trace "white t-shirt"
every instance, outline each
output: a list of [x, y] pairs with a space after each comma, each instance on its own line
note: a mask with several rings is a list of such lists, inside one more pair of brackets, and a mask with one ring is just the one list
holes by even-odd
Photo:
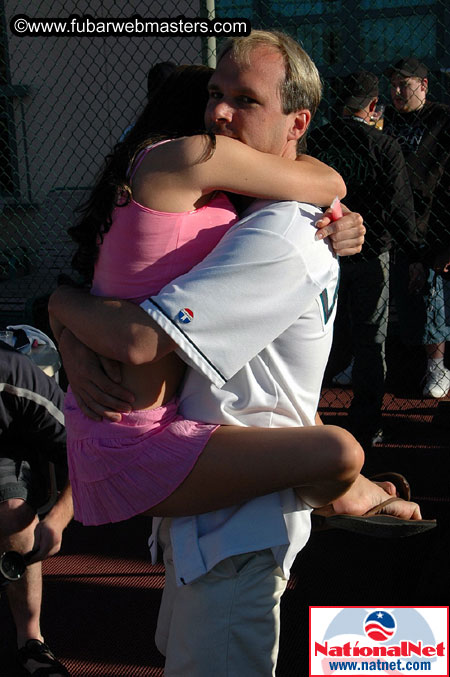
[[[180, 408], [185, 417], [212, 423], [265, 427], [301, 426], [314, 424], [323, 376], [331, 345], [339, 276], [338, 261], [326, 241], [316, 241], [314, 223], [321, 215], [319, 208], [294, 202], [264, 203], [260, 201], [253, 204], [250, 213], [231, 228], [212, 252], [190, 272], [166, 286], [160, 293], [141, 305], [179, 346], [177, 352], [190, 366], [181, 395]], [[287, 577], [294, 558], [309, 538], [310, 527], [309, 508], [297, 499], [292, 489], [251, 500], [238, 506], [196, 516], [172, 519], [171, 536], [178, 584], [188, 583], [206, 572], [225, 557], [270, 547]]]

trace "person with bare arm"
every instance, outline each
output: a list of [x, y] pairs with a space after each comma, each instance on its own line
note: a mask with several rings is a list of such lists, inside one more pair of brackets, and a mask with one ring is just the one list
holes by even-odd
[[[179, 394], [178, 411], [183, 419], [216, 426], [188, 476], [169, 497], [151, 509], [162, 518], [153, 519], [152, 552], [158, 540], [164, 550], [166, 582], [157, 628], [156, 645], [166, 657], [165, 677], [206, 677], [212, 673], [254, 676], [275, 674], [279, 629], [279, 604], [293, 560], [309, 538], [311, 506], [331, 502], [336, 511], [359, 516], [363, 525], [374, 518], [367, 511], [387, 513], [392, 530], [395, 524], [421, 525], [419, 506], [396, 497], [391, 483], [375, 484], [358, 473], [364, 457], [354, 438], [338, 428], [316, 425], [321, 382], [330, 347], [339, 275], [338, 264], [329, 243], [316, 235], [316, 221], [330, 229], [337, 247], [351, 254], [361, 250], [362, 219], [349, 213], [333, 225], [309, 202], [254, 201], [209, 254], [191, 270], [168, 283], [139, 306], [120, 299], [89, 295], [77, 289], [58, 289], [49, 302], [67, 372], [79, 406], [85, 414], [104, 423], [135, 413], [134, 399], [116, 361], [136, 367], [156, 365], [172, 354], [189, 365]], [[228, 40], [220, 54], [217, 68], [208, 85], [210, 94], [206, 112], [207, 127], [218, 138], [229, 137], [294, 164], [298, 145], [320, 100], [320, 79], [312, 61], [295, 41], [281, 33], [254, 30], [248, 37]], [[96, 352], [100, 355], [106, 373], [100, 369]]]

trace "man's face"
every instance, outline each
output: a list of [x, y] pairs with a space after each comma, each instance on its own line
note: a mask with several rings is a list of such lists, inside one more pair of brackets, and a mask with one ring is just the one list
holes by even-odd
[[205, 113], [206, 128], [215, 133], [235, 138], [260, 151], [278, 155], [292, 155], [292, 147], [295, 155], [295, 140], [292, 129], [296, 117], [295, 113], [285, 115], [282, 111], [280, 96], [280, 84], [285, 76], [285, 69], [282, 55], [272, 47], [258, 46], [250, 53], [250, 66], [239, 66], [228, 53], [221, 59], [208, 85], [210, 94]]
[[421, 79], [417, 77], [407, 77], [403, 76], [399, 73], [394, 73], [391, 79], [391, 95], [394, 106], [398, 112], [406, 113], [420, 109], [425, 103], [427, 91], [427, 78]]

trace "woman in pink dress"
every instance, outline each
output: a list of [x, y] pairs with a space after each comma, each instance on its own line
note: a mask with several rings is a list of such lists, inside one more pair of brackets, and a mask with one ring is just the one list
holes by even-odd
[[[139, 302], [200, 262], [238, 218], [236, 209], [225, 191], [256, 197], [330, 204], [334, 196], [346, 193], [341, 177], [325, 165], [302, 155], [297, 162], [257, 151], [235, 139], [201, 133], [203, 114], [208, 97], [206, 85], [212, 71], [203, 67], [181, 67], [171, 75], [147, 107], [122, 144], [117, 145], [93, 191], [80, 223], [71, 230], [79, 249], [73, 261], [96, 295], [114, 296]], [[185, 419], [177, 413], [176, 393], [186, 365], [173, 353], [156, 362], [135, 367], [122, 364], [122, 384], [135, 394], [134, 409], [117, 423], [89, 420], [79, 409], [70, 391], [66, 403], [69, 464], [76, 518], [88, 525], [124, 520], [137, 514], [160, 514], [158, 505], [163, 503], [165, 515], [177, 510], [177, 489], [192, 478], [200, 455], [208, 453], [208, 443], [219, 427]], [[273, 437], [274, 449], [283, 446], [297, 469], [289, 478], [301, 497], [314, 506], [322, 505], [345, 492], [358, 476], [363, 460], [362, 450], [352, 436], [334, 425], [263, 431]], [[263, 494], [282, 489], [286, 480], [267, 468]], [[245, 435], [244, 446], [252, 429], [235, 429], [234, 445], [239, 443], [236, 435]], [[205, 509], [212, 510], [208, 482], [204, 484]], [[236, 473], [236, 486], [246, 486], [241, 467]], [[63, 329], [54, 316], [52, 322], [56, 337]], [[231, 485], [229, 504], [237, 501]], [[261, 460], [267, 457], [267, 450], [261, 445]], [[241, 106], [254, 105], [243, 99]], [[180, 102], [191, 101], [187, 109]], [[247, 496], [255, 495], [253, 485]], [[194, 478], [197, 494], [199, 484]]]

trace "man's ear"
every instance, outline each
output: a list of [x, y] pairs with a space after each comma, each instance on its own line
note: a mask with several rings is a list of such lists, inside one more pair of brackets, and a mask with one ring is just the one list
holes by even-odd
[[289, 139], [297, 140], [302, 137], [305, 133], [310, 123], [311, 119], [311, 114], [309, 110], [305, 109], [297, 110], [293, 116], [291, 129], [289, 131]]
[[372, 113], [375, 109], [376, 105], [378, 101], [378, 98], [374, 98], [370, 103], [369, 106], [369, 112]]
[[423, 78], [421, 84], [423, 88], [426, 93], [428, 92], [428, 80], [427, 78]]

